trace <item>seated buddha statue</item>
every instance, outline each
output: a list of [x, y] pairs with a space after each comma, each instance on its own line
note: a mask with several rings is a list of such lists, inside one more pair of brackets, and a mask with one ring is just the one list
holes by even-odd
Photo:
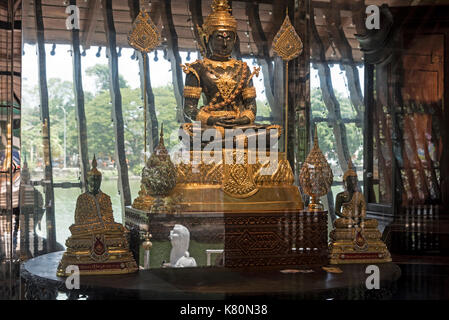
[[335, 208], [335, 214], [339, 217], [335, 222], [335, 226], [340, 227], [347, 227], [358, 226], [363, 223], [367, 223], [372, 227], [377, 227], [377, 220], [371, 219], [367, 221], [365, 220], [366, 214], [366, 205], [363, 194], [358, 189], [358, 182], [357, 175], [354, 169], [351, 161], [349, 161], [348, 168], [344, 175], [343, 180], [344, 191], [337, 194]]
[[66, 241], [67, 249], [58, 267], [57, 276], [66, 276], [65, 270], [68, 265], [78, 265], [81, 274], [113, 274], [128, 273], [137, 271], [137, 265], [129, 249], [127, 237], [127, 230], [122, 224], [114, 222], [112, 206], [110, 197], [100, 190], [102, 175], [98, 170], [95, 155], [92, 161], [92, 168], [87, 175], [87, 191], [79, 196], [76, 203], [75, 216], [75, 223], [69, 227], [71, 235]]
[[[215, 0], [212, 6], [213, 11], [206, 19], [202, 27], [198, 27], [201, 41], [201, 51], [204, 58], [182, 66], [186, 76], [184, 91], [184, 115], [187, 122], [183, 127], [185, 132], [191, 136], [193, 135], [192, 122], [197, 121], [201, 123], [201, 132], [214, 127], [220, 134], [221, 138], [225, 138], [225, 129], [242, 129], [242, 132], [252, 128], [255, 135], [262, 134], [260, 129], [274, 130], [276, 135], [280, 135], [280, 127], [258, 124], [254, 123], [257, 111], [256, 100], [256, 92], [252, 79], [254, 75], [258, 76], [260, 68], [255, 68], [252, 73], [245, 62], [230, 57], [235, 46], [237, 38], [237, 21], [230, 13], [230, 8], [226, 0]], [[202, 94], [205, 105], [198, 108], [198, 103]], [[215, 139], [214, 143], [221, 143], [224, 139]], [[264, 130], [263, 135], [270, 137]]]
[[330, 260], [331, 264], [347, 263], [366, 263], [387, 262], [392, 260], [386, 246], [381, 239], [381, 233], [377, 228], [379, 222], [375, 219], [366, 219], [366, 203], [363, 194], [358, 190], [357, 181], [357, 174], [353, 167], [352, 162], [349, 161], [348, 168], [343, 177], [343, 185], [345, 190], [337, 194], [335, 204], [335, 213], [338, 217], [334, 223], [334, 228], [330, 234]]
[[[268, 210], [303, 210], [302, 199], [297, 186], [294, 186], [294, 175], [284, 153], [278, 151], [277, 144], [281, 130], [281, 126], [259, 124], [255, 123], [256, 111], [256, 91], [251, 78], [259, 73], [257, 67], [252, 73], [246, 63], [231, 57], [237, 38], [237, 21], [230, 13], [230, 8], [227, 0], [213, 0], [212, 13], [206, 17], [203, 26], [198, 28], [201, 40], [201, 48], [203, 59], [182, 66], [186, 74], [183, 110], [186, 122], [180, 131], [180, 138], [182, 142], [182, 152], [173, 152], [172, 159], [176, 166], [176, 186], [171, 195], [177, 198], [183, 213], [196, 212], [216, 213], [249, 210], [261, 211]], [[134, 208], [149, 211], [151, 200], [148, 195], [139, 194], [139, 198], [132, 204]], [[194, 145], [200, 135], [201, 149]], [[204, 106], [198, 106], [201, 96]]]

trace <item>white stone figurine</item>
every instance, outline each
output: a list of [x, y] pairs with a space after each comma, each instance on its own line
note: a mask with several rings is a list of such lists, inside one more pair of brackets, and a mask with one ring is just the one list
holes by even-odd
[[182, 268], [183, 267], [195, 267], [197, 266], [196, 262], [194, 258], [189, 256], [188, 247], [189, 249], [190, 235], [189, 231], [184, 225], [176, 224], [170, 232], [169, 238], [171, 242], [172, 248], [170, 255], [170, 267]]

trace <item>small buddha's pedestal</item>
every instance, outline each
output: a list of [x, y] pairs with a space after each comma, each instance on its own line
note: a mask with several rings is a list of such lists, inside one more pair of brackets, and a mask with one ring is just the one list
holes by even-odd
[[67, 248], [58, 267], [57, 276], [67, 276], [71, 274], [65, 269], [70, 265], [76, 265], [79, 269], [80, 275], [99, 275], [132, 273], [137, 271], [137, 265], [132, 254], [128, 248], [128, 242], [125, 235], [122, 230], [118, 229], [117, 232], [86, 234], [68, 238], [66, 242]]
[[338, 219], [335, 223], [335, 227], [330, 234], [330, 240], [331, 242], [329, 246], [330, 256], [330, 264], [337, 264], [362, 263], [376, 263], [391, 262], [391, 256], [385, 244], [381, 239], [381, 234], [377, 227], [378, 225], [377, 220], [369, 219], [365, 221], [365, 226], [362, 228], [341, 223], [342, 220]]

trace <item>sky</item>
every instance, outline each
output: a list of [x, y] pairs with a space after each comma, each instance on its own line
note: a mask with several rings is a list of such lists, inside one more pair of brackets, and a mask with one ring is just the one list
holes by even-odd
[[[46, 44], [47, 79], [54, 78], [59, 78], [64, 80], [71, 81], [73, 76], [72, 69], [71, 46], [67, 45], [57, 45], [55, 48], [55, 54], [51, 56], [52, 44]], [[151, 85], [154, 87], [164, 86], [172, 83], [172, 75], [170, 62], [163, 58], [163, 53], [160, 49], [158, 52], [158, 62], [154, 61], [155, 53], [153, 52], [149, 54]], [[36, 50], [36, 45], [25, 44], [22, 62], [23, 88], [32, 88], [38, 85], [38, 68]], [[131, 60], [134, 50], [123, 48], [119, 60], [119, 72], [133, 89], [140, 87], [139, 69], [137, 60]], [[86, 56], [82, 57], [83, 87], [85, 91], [93, 92], [97, 91], [95, 80], [91, 77], [87, 77], [85, 73], [86, 69], [96, 64], [108, 64], [105, 54], [105, 48], [101, 48], [100, 57], [95, 57], [98, 51], [98, 47], [92, 47], [86, 51]], [[349, 95], [345, 82], [344, 72], [340, 70], [339, 66], [335, 65], [331, 69], [332, 79], [334, 90], [341, 93], [344, 97]], [[261, 72], [259, 77], [254, 81], [258, 98], [263, 101], [266, 100], [263, 83], [263, 76]], [[319, 81], [317, 71], [311, 67], [311, 88], [319, 88]], [[190, 61], [186, 61], [187, 52], [180, 52], [183, 63], [196, 61], [198, 55], [192, 51]], [[363, 68], [359, 68], [360, 77], [363, 91]], [[253, 61], [245, 59], [251, 70], [254, 68]]]

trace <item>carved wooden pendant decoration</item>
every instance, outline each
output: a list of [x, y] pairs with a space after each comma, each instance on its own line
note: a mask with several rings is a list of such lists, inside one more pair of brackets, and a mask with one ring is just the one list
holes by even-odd
[[128, 41], [131, 46], [135, 49], [144, 53], [148, 53], [157, 47], [161, 42], [161, 37], [159, 32], [157, 28], [151, 19], [149, 13], [141, 9], [133, 24], [132, 28], [128, 36]]
[[303, 49], [303, 43], [301, 39], [297, 33], [290, 20], [288, 14], [287, 14], [282, 25], [280, 29], [274, 38], [273, 43], [273, 49], [277, 55], [278, 55], [285, 61], [289, 61], [297, 57], [302, 53]]

